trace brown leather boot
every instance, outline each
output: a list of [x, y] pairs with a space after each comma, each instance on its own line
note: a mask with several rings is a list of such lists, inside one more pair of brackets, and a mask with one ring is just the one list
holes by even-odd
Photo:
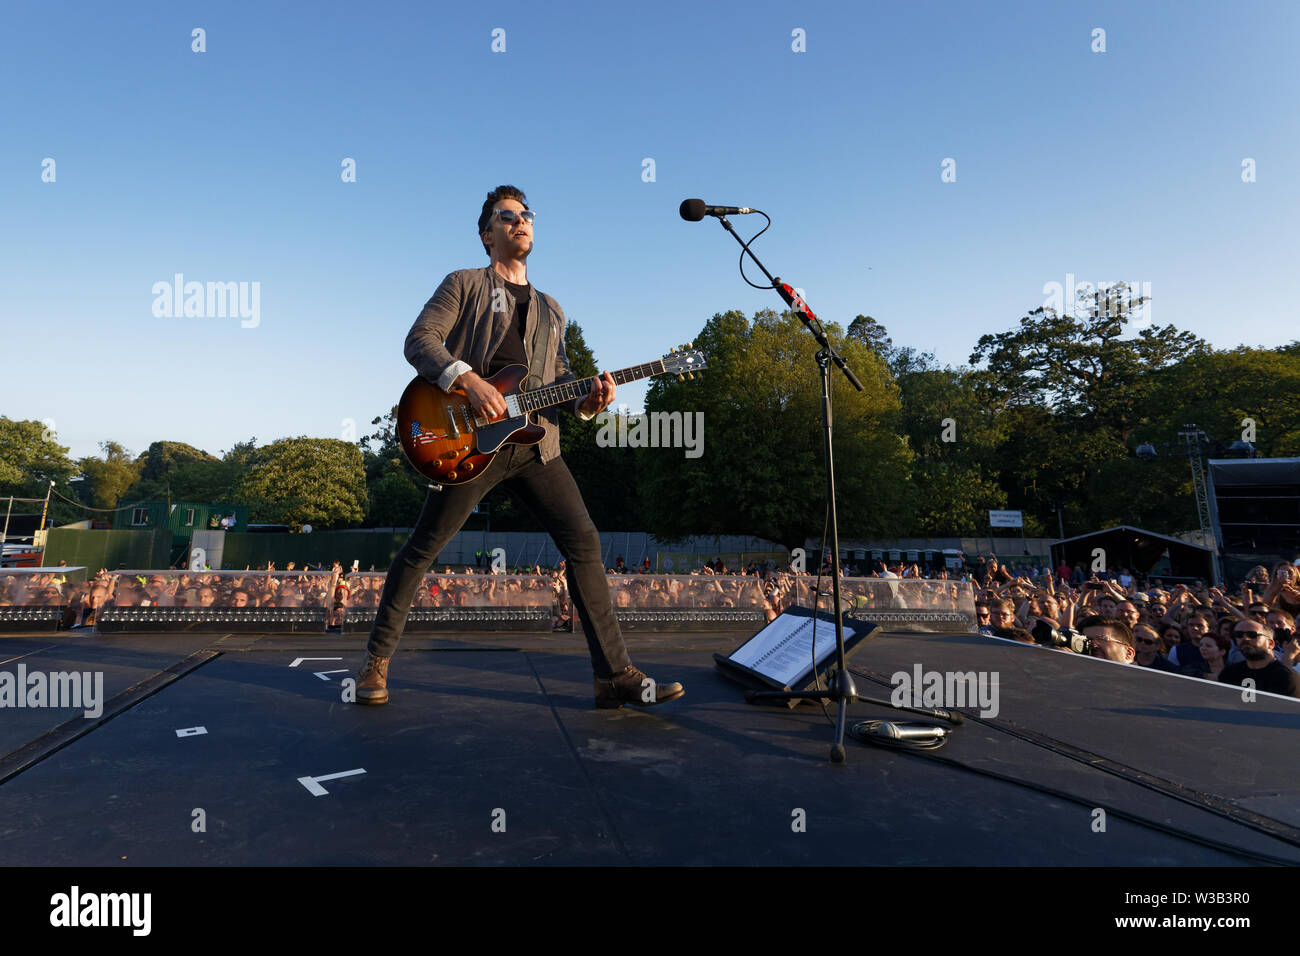
[[389, 697], [386, 682], [391, 658], [379, 657], [368, 653], [357, 676], [356, 702], [360, 704], [387, 704]]
[[620, 708], [625, 704], [642, 707], [652, 706], [679, 698], [684, 695], [684, 689], [680, 683], [657, 683], [634, 666], [629, 665], [625, 670], [607, 678], [594, 678], [595, 701], [597, 708], [608, 709]]

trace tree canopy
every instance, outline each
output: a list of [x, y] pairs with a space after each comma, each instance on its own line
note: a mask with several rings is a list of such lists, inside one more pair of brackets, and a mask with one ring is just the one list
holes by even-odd
[[[1215, 349], [1175, 325], [1137, 327], [1135, 313], [1093, 298], [1066, 315], [1046, 306], [1025, 314], [1009, 329], [980, 336], [965, 367], [940, 366], [931, 352], [895, 344], [881, 320], [860, 313], [845, 330], [827, 322], [827, 332], [866, 386], [859, 394], [832, 367], [837, 487], [842, 536], [976, 536], [987, 532], [988, 509], [1022, 509], [1027, 534], [1076, 533], [1123, 522], [1174, 535], [1197, 526], [1187, 460], [1176, 434], [1194, 422], [1223, 447], [1237, 439], [1251, 442], [1262, 456], [1300, 454], [1300, 341], [1278, 348]], [[662, 538], [729, 533], [763, 536], [793, 548], [820, 534], [825, 513], [824, 464], [816, 344], [792, 313], [729, 311], [706, 320], [695, 341], [709, 367], [695, 382], [660, 376], [649, 383], [645, 414], [703, 415], [703, 454], [694, 458], [682, 447], [637, 447], [609, 441], [621, 402], [589, 423], [565, 414], [561, 426], [561, 450], [597, 526], [605, 531], [648, 530]], [[0, 495], [41, 498], [54, 480], [51, 522], [62, 523], [145, 498], [248, 504], [254, 521], [328, 527], [413, 525], [428, 482], [409, 465], [397, 440], [392, 408], [357, 442], [291, 437], [260, 447], [250, 438], [218, 457], [181, 441], [155, 441], [138, 457], [110, 439], [100, 443], [101, 455], [73, 460], [43, 423], [0, 418]], [[534, 531], [542, 526], [499, 486], [468, 526]], [[565, 347], [575, 375], [586, 378], [601, 368], [577, 323], [566, 324]], [[1154, 459], [1133, 454], [1141, 442], [1158, 447]], [[635, 431], [640, 415], [622, 419], [623, 436]]]
[[[682, 449], [640, 448], [637, 457], [642, 508], [650, 527], [661, 537], [732, 533], [759, 535], [795, 548], [822, 528], [826, 504], [820, 381], [814, 355], [818, 346], [793, 313], [760, 312], [751, 320], [738, 311], [718, 314], [708, 321], [693, 343], [705, 353], [709, 369], [696, 382], [662, 378], [652, 381], [646, 401], [646, 412], [702, 412], [704, 429], [703, 455], [687, 458]], [[909, 473], [911, 455], [898, 430], [900, 415], [898, 390], [883, 359], [863, 342], [847, 338], [837, 325], [827, 323], [827, 335], [865, 385], [860, 393], [848, 385], [837, 368], [831, 368], [838, 513], [842, 535], [898, 534], [909, 526], [915, 499]]]

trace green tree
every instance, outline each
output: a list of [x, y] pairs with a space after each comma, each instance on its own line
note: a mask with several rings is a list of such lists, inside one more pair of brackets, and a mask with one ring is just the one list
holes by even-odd
[[83, 494], [89, 505], [98, 509], [112, 509], [119, 506], [119, 502], [138, 479], [142, 465], [132, 454], [115, 441], [100, 442], [103, 458], [84, 457], [78, 463], [84, 481]]
[[1133, 441], [1171, 441], [1184, 424], [1195, 423], [1220, 442], [1249, 439], [1263, 457], [1286, 457], [1300, 454], [1300, 363], [1291, 347], [1269, 350], [1240, 346], [1235, 349], [1194, 354], [1157, 376], [1146, 420]]
[[972, 365], [985, 360], [993, 379], [1013, 404], [1038, 404], [1085, 422], [1091, 428], [1109, 430], [1123, 443], [1141, 422], [1155, 383], [1151, 373], [1209, 349], [1204, 340], [1170, 326], [1141, 328], [1135, 337], [1125, 337], [1128, 315], [1097, 311], [1080, 318], [1042, 307], [1021, 318], [1019, 328], [1002, 333], [982, 335], [970, 359]]
[[[1191, 485], [1189, 460], [1177, 436], [1186, 424], [1195, 424], [1223, 446], [1237, 439], [1249, 440], [1264, 457], [1289, 457], [1300, 454], [1300, 365], [1294, 345], [1275, 349], [1263, 349], [1240, 346], [1230, 350], [1197, 352], [1153, 374], [1153, 386], [1143, 422], [1133, 433], [1124, 454], [1103, 464], [1088, 496], [1107, 507], [1108, 513], [1097, 520], [1123, 520], [1169, 534], [1196, 529], [1199, 524]], [[1149, 461], [1137, 458], [1133, 453], [1137, 446], [1148, 442], [1157, 448], [1157, 456]]]
[[847, 338], [861, 343], [866, 346], [884, 361], [888, 362], [894, 350], [892, 340], [888, 335], [884, 326], [872, 317], [859, 314], [849, 325], [846, 334]]
[[229, 500], [239, 479], [238, 469], [233, 469], [224, 462], [207, 452], [182, 442], [156, 440], [138, 460], [141, 467], [139, 478], [124, 497], [133, 500], [154, 500], [193, 501], [217, 503]]
[[[620, 401], [616, 394], [615, 403], [604, 413], [586, 421], [575, 415], [563, 415], [560, 426], [560, 441], [562, 455], [578, 486], [593, 522], [598, 529], [610, 531], [640, 530], [643, 523], [638, 506], [636, 461], [633, 449], [622, 447], [601, 447], [598, 440], [603, 422], [618, 414]], [[570, 320], [565, 327], [565, 347], [571, 370], [580, 379], [596, 376], [600, 369], [594, 354], [585, 341], [581, 327]]]
[[410, 464], [398, 439], [396, 428], [396, 405], [388, 413], [372, 420], [375, 431], [359, 440], [367, 489], [367, 505], [364, 527], [408, 527], [414, 525], [426, 497], [430, 479], [422, 475]]
[[51, 495], [49, 523], [58, 525], [84, 518], [83, 512], [63, 499], [76, 499], [70, 480], [77, 473], [77, 466], [68, 456], [68, 448], [58, 444], [54, 435], [42, 422], [31, 420], [13, 420], [0, 415], [0, 495], [30, 498], [45, 498], [51, 480], [58, 495]]
[[1008, 440], [1001, 449], [1003, 484], [1013, 505], [1028, 511], [1042, 524], [1053, 520], [1053, 504], [1065, 502], [1069, 534], [1120, 521], [1136, 523], [1140, 511], [1134, 504], [1127, 467], [1115, 467], [1131, 455], [1130, 442], [1149, 416], [1160, 372], [1209, 350], [1204, 341], [1171, 325], [1142, 327], [1134, 336], [1127, 332], [1132, 312], [1084, 297], [1083, 308], [1062, 314], [1044, 306], [1021, 318], [1018, 329], [981, 336], [970, 362], [986, 361], [988, 374], [1008, 419]]
[[360, 438], [358, 444], [362, 452], [367, 481], [377, 481], [389, 471], [390, 464], [395, 461], [405, 465], [413, 482], [418, 475], [406, 460], [405, 455], [396, 432], [396, 415], [397, 407], [393, 406], [385, 415], [375, 417], [370, 424], [376, 428], [373, 432]]
[[368, 502], [365, 525], [371, 527], [414, 527], [424, 503], [427, 483], [417, 486], [396, 461], [392, 461], [387, 472], [368, 484]]
[[984, 532], [988, 525], [987, 510], [1007, 507], [1007, 495], [1000, 483], [1002, 471], [1000, 448], [1007, 438], [1008, 421], [985, 374], [966, 369], [924, 368], [898, 376], [902, 405], [902, 425], [916, 458], [911, 471], [918, 497], [916, 535], [975, 536]]
[[252, 453], [249, 468], [236, 492], [236, 500], [249, 504], [251, 521], [294, 525], [311, 524], [320, 528], [336, 528], [356, 524], [364, 517], [367, 503], [366, 484], [361, 452], [356, 444], [333, 439], [299, 437], [279, 440]]
[[934, 458], [915, 461], [912, 471], [912, 479], [916, 487], [919, 503], [914, 531], [917, 536], [978, 536], [987, 534], [989, 509], [1003, 509], [1006, 505], [1006, 494], [999, 484], [976, 466], [958, 461]]
[[[698, 533], [756, 534], [795, 548], [822, 529], [826, 502], [820, 386], [813, 354], [818, 346], [793, 314], [762, 311], [751, 322], [738, 311], [713, 316], [694, 342], [705, 354], [709, 368], [697, 383], [658, 378], [651, 385], [646, 402], [647, 411], [703, 411], [705, 430], [702, 457], [686, 458], [682, 449], [638, 448], [638, 479], [650, 527], [663, 539]], [[897, 389], [882, 358], [862, 342], [847, 338], [837, 325], [826, 324], [828, 336], [865, 385], [859, 394], [832, 367], [837, 501], [842, 536], [896, 534], [911, 524], [914, 492], [907, 473], [911, 455], [898, 430], [900, 409]]]
[[895, 377], [916, 372], [938, 369], [938, 365], [932, 352], [919, 350], [911, 346], [895, 346], [888, 334], [885, 326], [871, 316], [859, 315], [850, 323], [845, 337], [863, 343], [885, 361]]

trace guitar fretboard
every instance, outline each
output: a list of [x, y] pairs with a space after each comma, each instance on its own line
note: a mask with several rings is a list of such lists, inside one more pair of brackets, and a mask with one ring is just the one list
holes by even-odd
[[[519, 394], [521, 410], [526, 413], [553, 406], [585, 397], [590, 394], [594, 377], [558, 384], [550, 385]], [[652, 362], [615, 371], [611, 375], [616, 385], [620, 385], [661, 374], [666, 370], [663, 360], [656, 360]]]

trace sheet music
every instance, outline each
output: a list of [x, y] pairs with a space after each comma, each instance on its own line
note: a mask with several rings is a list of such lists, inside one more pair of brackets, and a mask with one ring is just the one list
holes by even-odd
[[[813, 618], [787, 614], [780, 617], [731, 655], [731, 660], [778, 681], [781, 685], [790, 685], [812, 667], [813, 637]], [[834, 618], [827, 614], [819, 614], [817, 619], [816, 648], [816, 661], [819, 666], [836, 651]]]

